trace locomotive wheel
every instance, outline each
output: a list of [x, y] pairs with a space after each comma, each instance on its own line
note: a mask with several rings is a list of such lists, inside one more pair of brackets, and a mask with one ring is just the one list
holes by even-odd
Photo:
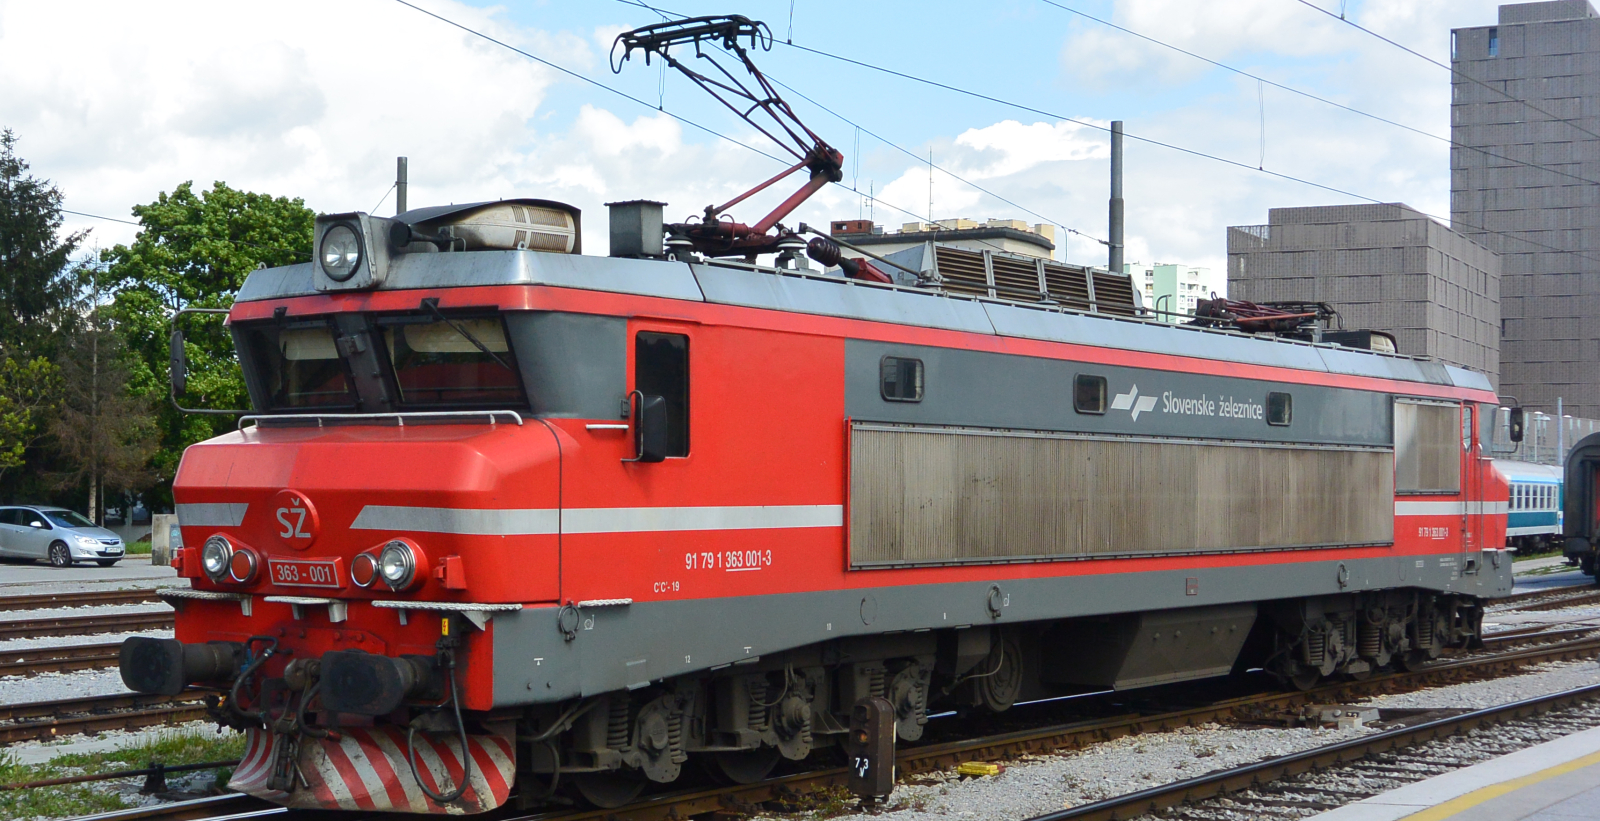
[[1413, 649], [1395, 657], [1395, 663], [1398, 668], [1407, 672], [1414, 672], [1420, 669], [1424, 664], [1430, 660], [1430, 656], [1426, 650]]
[[629, 804], [639, 796], [646, 785], [646, 781], [635, 773], [616, 771], [590, 772], [572, 774], [570, 783], [583, 799], [596, 807], [603, 809], [615, 809]]
[[1316, 686], [1321, 676], [1320, 672], [1317, 668], [1300, 667], [1288, 677], [1289, 682], [1299, 691], [1307, 691]]
[[1011, 707], [1020, 693], [1023, 680], [1020, 650], [1014, 641], [1008, 638], [996, 643], [993, 651], [980, 665], [988, 665], [981, 676], [976, 678], [976, 688], [986, 708], [993, 712], [1003, 712]]
[[756, 783], [766, 778], [776, 766], [782, 754], [776, 747], [763, 746], [752, 750], [714, 752], [702, 757], [705, 769], [713, 779], [725, 785]]

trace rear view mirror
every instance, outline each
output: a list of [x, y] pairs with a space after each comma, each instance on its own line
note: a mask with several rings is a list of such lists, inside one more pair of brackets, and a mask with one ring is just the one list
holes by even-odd
[[1519, 442], [1523, 441], [1525, 428], [1524, 411], [1522, 407], [1514, 407], [1509, 409], [1508, 430], [1508, 437], [1511, 442]]
[[186, 392], [187, 371], [188, 365], [182, 330], [174, 327], [169, 338], [169, 374], [171, 390], [174, 400]]
[[668, 447], [668, 430], [666, 412], [667, 408], [665, 398], [661, 396], [647, 396], [636, 393], [637, 409], [634, 420], [635, 442], [635, 458], [629, 461], [647, 462], [651, 463], [665, 461]]

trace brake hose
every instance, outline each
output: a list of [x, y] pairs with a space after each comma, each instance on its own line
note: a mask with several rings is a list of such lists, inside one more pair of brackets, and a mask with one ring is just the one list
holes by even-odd
[[253, 718], [265, 722], [266, 709], [256, 713], [246, 713], [238, 707], [241, 688], [248, 678], [272, 656], [276, 653], [277, 638], [272, 636], [251, 636], [245, 644], [247, 652], [250, 646], [259, 642], [266, 643], [266, 648], [243, 668], [230, 689], [228, 705], [229, 709], [242, 717]]
[[460, 710], [458, 677], [452, 662], [450, 672], [451, 702], [458, 729], [463, 771], [462, 781], [453, 791], [447, 794], [434, 793], [420, 777], [415, 756], [414, 737], [417, 729], [413, 726], [408, 728], [407, 741], [407, 759], [411, 774], [420, 788], [428, 798], [441, 805], [445, 805], [460, 799], [470, 782], [473, 765], [473, 760], [467, 745], [467, 737]]

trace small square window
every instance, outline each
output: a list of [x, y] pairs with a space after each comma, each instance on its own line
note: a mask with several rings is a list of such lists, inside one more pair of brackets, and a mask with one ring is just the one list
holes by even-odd
[[1292, 395], [1282, 392], [1269, 392], [1267, 396], [1266, 411], [1268, 425], [1281, 426], [1287, 426], [1291, 424], [1292, 416]]
[[1099, 415], [1106, 413], [1107, 403], [1107, 381], [1105, 377], [1085, 374], [1077, 374], [1074, 381], [1074, 408], [1078, 413]]
[[920, 359], [886, 356], [880, 362], [880, 386], [882, 398], [888, 401], [903, 402], [920, 402], [924, 392], [924, 365]]

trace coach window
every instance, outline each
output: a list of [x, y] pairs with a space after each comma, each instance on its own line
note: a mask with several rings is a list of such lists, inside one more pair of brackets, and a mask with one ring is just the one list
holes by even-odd
[[1462, 406], [1458, 404], [1397, 398], [1394, 403], [1394, 438], [1396, 469], [1396, 493], [1455, 493], [1460, 491], [1461, 447], [1460, 440]]
[[1107, 403], [1107, 381], [1105, 377], [1085, 374], [1077, 374], [1074, 381], [1074, 408], [1078, 413], [1099, 415], [1106, 413]]
[[1266, 409], [1267, 424], [1275, 426], [1287, 426], [1291, 424], [1292, 418], [1292, 397], [1289, 393], [1279, 392], [1269, 392], [1267, 396]]
[[685, 335], [641, 331], [636, 336], [635, 363], [635, 389], [646, 396], [662, 396], [665, 401], [668, 432], [667, 457], [683, 457], [689, 454], [689, 340]]
[[888, 401], [901, 402], [921, 402], [924, 392], [924, 365], [920, 359], [889, 356], [884, 356], [880, 364], [880, 389], [882, 398]]

